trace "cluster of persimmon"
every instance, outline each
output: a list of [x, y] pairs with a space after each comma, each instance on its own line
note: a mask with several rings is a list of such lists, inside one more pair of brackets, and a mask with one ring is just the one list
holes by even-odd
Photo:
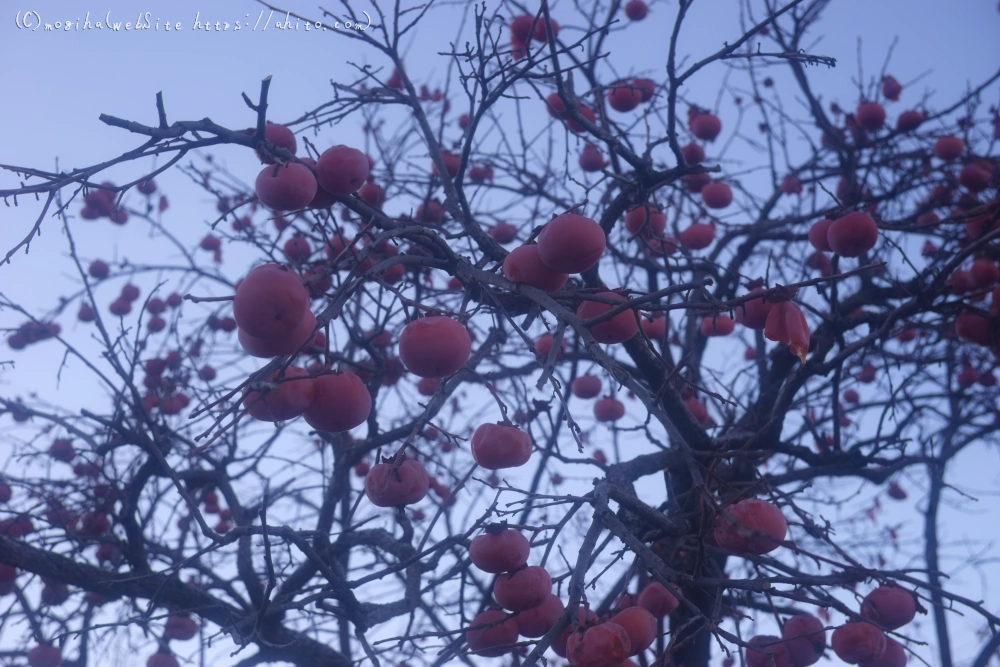
[[[147, 329], [152, 333], [162, 331], [166, 326], [166, 320], [161, 316], [168, 308], [175, 309], [181, 305], [182, 297], [176, 293], [171, 293], [165, 300], [155, 296], [147, 301], [145, 309], [151, 316], [147, 322]], [[141, 296], [138, 287], [131, 283], [126, 283], [118, 296], [109, 305], [109, 312], [118, 316], [124, 316], [131, 312], [133, 303]], [[108, 278], [110, 274], [110, 266], [102, 260], [94, 260], [89, 264], [87, 274], [96, 281], [102, 281]], [[94, 307], [85, 301], [80, 307], [77, 316], [78, 320], [84, 322], [91, 322], [96, 319], [97, 313]]]
[[[69, 464], [74, 462], [73, 471], [77, 476], [90, 479], [93, 483], [89, 491], [96, 504], [81, 516], [63, 506], [58, 499], [50, 498], [45, 516], [49, 524], [60, 527], [71, 533], [80, 545], [97, 542], [96, 559], [102, 563], [122, 558], [111, 534], [112, 527], [111, 508], [118, 496], [113, 487], [96, 481], [100, 474], [100, 468], [95, 464], [78, 460], [78, 454], [69, 438], [56, 438], [48, 450], [49, 456], [59, 462]], [[62, 652], [59, 647], [43, 641], [28, 651], [27, 658], [29, 667], [59, 667], [62, 663]], [[72, 596], [67, 584], [43, 576], [40, 604], [46, 607], [57, 607], [67, 602]], [[34, 523], [26, 514], [0, 522], [0, 535], [19, 540], [35, 531]], [[0, 565], [0, 597], [14, 592], [19, 571], [12, 566]], [[86, 597], [91, 604], [100, 605], [108, 600], [105, 596], [89, 591]], [[7, 492], [0, 493], [0, 502], [6, 503], [11, 497], [10, 488], [4, 483]], [[171, 667], [165, 663], [159, 667]]]
[[818, 662], [826, 648], [826, 633], [823, 622], [810, 614], [798, 613], [785, 620], [781, 627], [781, 636], [765, 635], [757, 635], [748, 640], [749, 648], [745, 651], [746, 666], [751, 667], [807, 667]]
[[[80, 218], [87, 220], [94, 220], [105, 217], [117, 224], [122, 225], [126, 224], [129, 218], [128, 212], [118, 205], [117, 196], [114, 191], [117, 186], [112, 182], [105, 180], [98, 189], [92, 189], [84, 198], [84, 204], [80, 211]], [[136, 185], [136, 189], [148, 198], [152, 196], [157, 190], [157, 186], [153, 178], [140, 181]], [[158, 209], [161, 213], [168, 208], [168, 202], [165, 196], [161, 196], [158, 205]]]
[[183, 356], [180, 350], [172, 350], [162, 358], [157, 357], [146, 360], [143, 365], [146, 374], [143, 380], [143, 385], [148, 391], [141, 402], [147, 411], [159, 410], [160, 414], [171, 416], [178, 414], [190, 404], [190, 398], [181, 388], [187, 384], [187, 379], [182, 369]]
[[894, 639], [886, 635], [886, 631], [894, 631], [911, 622], [916, 614], [916, 599], [912, 592], [894, 585], [882, 585], [870, 592], [862, 601], [859, 618], [836, 629], [831, 638], [831, 646], [838, 657], [848, 664], [857, 664], [861, 667], [905, 667], [907, 656], [902, 645]]
[[[117, 198], [114, 190], [115, 184], [111, 182], [103, 182], [100, 189], [94, 189], [84, 197], [84, 205], [80, 212], [81, 218], [88, 220], [95, 220], [105, 216], [117, 224], [125, 224], [128, 220], [128, 212], [116, 206]], [[152, 180], [144, 183], [152, 184]], [[156, 185], [152, 185], [154, 192]]]
[[[327, 208], [335, 203], [335, 197], [357, 193], [366, 183], [370, 168], [369, 158], [362, 152], [344, 145], [336, 145], [324, 151], [317, 160], [305, 158], [298, 162], [265, 166], [255, 180], [255, 188], [259, 201], [271, 209], [279, 211], [292, 211], [304, 208]], [[266, 134], [269, 141], [288, 150], [295, 155], [295, 137], [286, 127], [276, 124], [266, 125]], [[284, 137], [286, 132], [290, 140]]]
[[[503, 524], [490, 524], [469, 544], [469, 557], [473, 565], [484, 572], [496, 575], [492, 593], [497, 605], [483, 611], [473, 619], [465, 635], [470, 650], [479, 656], [492, 657], [508, 654], [519, 637], [534, 639], [542, 637], [554, 628], [565, 611], [565, 604], [552, 590], [552, 579], [543, 566], [528, 566], [531, 544], [522, 533]], [[657, 620], [668, 616], [680, 605], [672, 591], [659, 582], [649, 581], [637, 597], [625, 595], [613, 612], [602, 619], [584, 606], [578, 608], [576, 630], [571, 624], [552, 640], [551, 647], [556, 654], [567, 659], [572, 667], [627, 667], [636, 665], [629, 658], [646, 650], [657, 638]]]
[[596, 221], [575, 213], [565, 213], [554, 218], [545, 225], [537, 236], [537, 243], [519, 246], [509, 253], [503, 263], [503, 273], [509, 280], [550, 292], [558, 291], [564, 286], [570, 274], [586, 271], [597, 264], [604, 252], [606, 245], [606, 237], [603, 230]]
[[58, 323], [52, 322], [42, 322], [28, 321], [19, 326], [17, 330], [7, 338], [8, 345], [14, 350], [21, 350], [29, 345], [43, 341], [54, 337], [61, 333], [61, 327]]

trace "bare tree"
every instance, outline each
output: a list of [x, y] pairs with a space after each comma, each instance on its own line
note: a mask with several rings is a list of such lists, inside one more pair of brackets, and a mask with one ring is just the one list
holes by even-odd
[[[3, 390], [0, 408], [13, 421], [0, 496], [0, 590], [4, 626], [25, 633], [0, 656], [2, 664], [91, 665], [123, 638], [149, 667], [209, 661], [221, 645], [240, 664], [345, 665], [543, 664], [555, 653], [580, 666], [748, 664], [805, 667], [825, 656], [863, 665], [955, 664], [954, 626], [982, 630], [975, 666], [988, 665], [1000, 644], [995, 609], [949, 586], [938, 519], [958, 457], [985, 453], [997, 440], [995, 356], [1000, 352], [996, 107], [983, 108], [1000, 72], [942, 109], [916, 98], [886, 70], [858, 82], [856, 110], [830, 105], [809, 81], [813, 70], [837, 66], [833, 56], [806, 51], [829, 0], [741, 1], [742, 32], [698, 60], [683, 60], [676, 47], [691, 5], [597, 0], [573, 5], [473, 4], [464, 42], [449, 45], [440, 79], [424, 83], [409, 76], [398, 45], [446, 7], [377, 3], [368, 15], [344, 2], [356, 30], [332, 30], [342, 16], [305, 17], [390, 65], [356, 68], [355, 80], [335, 82], [331, 100], [281, 125], [268, 118], [269, 77], [246, 103], [257, 115], [254, 129], [227, 128], [208, 120], [170, 121], [164, 96], [156, 97], [157, 125], [104, 115], [102, 122], [144, 138], [134, 151], [62, 174], [4, 164], [23, 184], [0, 193], [10, 205], [38, 208], [36, 223], [6, 255], [8, 278], [38, 233], [59, 225], [81, 287], [44, 310], [0, 296], [13, 352], [35, 344], [57, 351], [106, 407], [81, 409]], [[150, 260], [101, 261], [76, 252], [81, 219], [145, 226], [168, 251]], [[648, 14], [668, 26], [669, 58], [639, 72], [607, 51], [605, 40]], [[219, 204], [208, 232], [177, 222], [155, 178], [178, 169]], [[883, 502], [907, 501], [907, 479], [923, 481], [926, 497], [904, 511], [924, 528], [918, 545], [899, 545], [892, 525], [852, 530], [853, 518], [877, 517]], [[252, 187], [219, 166], [209, 150], [231, 144], [266, 164]], [[686, 99], [685, 83], [715, 67], [729, 72], [717, 101]], [[335, 146], [340, 122], [363, 126], [363, 145]], [[106, 183], [101, 172], [125, 163], [135, 170], [128, 184]], [[935, 636], [907, 631], [917, 612], [931, 618]], [[720, 121], [722, 99], [736, 104], [736, 128]], [[726, 160], [734, 145], [759, 158], [755, 165]], [[254, 257], [255, 271], [223, 259], [233, 253]], [[772, 79], [781, 74], [797, 86], [783, 93]]]

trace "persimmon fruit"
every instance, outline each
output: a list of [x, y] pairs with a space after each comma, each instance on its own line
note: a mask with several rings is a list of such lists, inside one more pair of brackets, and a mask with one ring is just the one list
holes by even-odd
[[405, 459], [393, 470], [394, 462], [384, 462], [371, 467], [365, 478], [365, 494], [374, 505], [381, 507], [395, 507], [418, 503], [426, 496], [430, 486], [430, 478], [423, 464], [413, 459]]
[[313, 399], [302, 415], [306, 422], [316, 430], [330, 432], [342, 432], [347, 431], [363, 423], [369, 416], [373, 404], [367, 388], [357, 375], [348, 371], [317, 376], [312, 380], [313, 392]]
[[537, 237], [538, 258], [553, 271], [570, 274], [583, 272], [595, 265], [599, 260], [605, 249], [606, 243], [605, 233], [598, 223], [591, 219], [574, 213], [565, 213], [548, 222]]
[[487, 423], [479, 426], [474, 433], [471, 440], [471, 451], [474, 459], [481, 467], [491, 470], [519, 467], [525, 464], [530, 459], [532, 451], [532, 441], [529, 434], [513, 426], [498, 424]]
[[780, 510], [770, 502], [759, 499], [744, 499], [722, 510], [747, 530], [756, 534], [745, 537], [737, 533], [724, 516], [718, 516], [714, 533], [716, 544], [720, 547], [737, 554], [765, 554], [779, 547], [779, 541], [785, 538], [787, 530], [787, 523]]
[[537, 607], [543, 603], [551, 592], [552, 583], [551, 578], [547, 571], [541, 566], [528, 566], [515, 571], [499, 574], [495, 581], [493, 590], [496, 601], [503, 608], [512, 611], [524, 611]]
[[485, 532], [472, 540], [469, 547], [469, 556], [473, 564], [482, 571], [494, 574], [516, 570], [525, 566], [530, 552], [530, 544], [526, 537], [519, 531], [494, 525], [487, 528]]
[[439, 378], [451, 375], [463, 367], [471, 353], [471, 339], [467, 330], [460, 322], [449, 317], [441, 316], [430, 316], [410, 322], [404, 329], [399, 340], [399, 357], [408, 371], [420, 377], [435, 377]]

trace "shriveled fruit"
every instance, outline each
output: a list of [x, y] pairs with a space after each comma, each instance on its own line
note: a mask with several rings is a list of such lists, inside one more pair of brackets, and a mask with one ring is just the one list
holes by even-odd
[[629, 638], [631, 648], [629, 654], [634, 656], [648, 648], [655, 641], [657, 634], [657, 627], [656, 618], [647, 610], [641, 606], [631, 606], [611, 617], [610, 622], [621, 626], [626, 632]]
[[503, 273], [510, 281], [524, 283], [533, 287], [547, 291], [556, 291], [562, 288], [568, 280], [568, 274], [553, 270], [543, 263], [538, 254], [538, 246], [533, 244], [520, 246], [509, 253], [503, 262]]
[[767, 339], [786, 344], [792, 354], [800, 358], [801, 362], [805, 363], [810, 343], [810, 333], [807, 322], [800, 308], [790, 300], [774, 304], [768, 313], [764, 329], [764, 334]]
[[598, 223], [591, 219], [574, 213], [565, 213], [548, 222], [538, 236], [538, 258], [553, 271], [564, 273], [577, 273], [585, 271], [596, 264], [605, 250], [606, 238], [603, 230]]
[[874, 626], [865, 622], [852, 622], [837, 628], [833, 633], [831, 640], [831, 647], [838, 657], [845, 662], [851, 664], [872, 660], [881, 656], [887, 648], [887, 638], [884, 633]]
[[618, 667], [623, 661], [627, 659], [631, 651], [630, 639], [624, 628], [615, 623], [607, 622], [591, 627], [584, 632], [571, 633], [567, 641], [567, 657], [573, 667]]
[[542, 604], [551, 592], [551, 578], [547, 571], [541, 566], [528, 566], [513, 572], [509, 572], [498, 575], [494, 584], [493, 592], [498, 604], [505, 609], [512, 611], [523, 611], [537, 607]]
[[381, 463], [371, 467], [365, 479], [365, 490], [367, 498], [375, 505], [381, 507], [393, 507], [418, 503], [426, 496], [430, 485], [430, 478], [424, 466], [418, 461], [411, 459], [404, 459], [393, 471], [394, 462]]
[[515, 530], [495, 524], [487, 527], [486, 531], [472, 540], [469, 547], [469, 555], [473, 564], [482, 571], [494, 574], [515, 570], [526, 565], [530, 550], [530, 544], [523, 534]]
[[880, 586], [869, 593], [864, 599], [861, 605], [860, 613], [862, 617], [877, 623], [883, 627], [891, 630], [895, 630], [912, 621], [916, 613], [916, 600], [911, 592], [897, 586]]
[[369, 416], [372, 405], [371, 397], [366, 387], [359, 377], [351, 372], [343, 372], [316, 376], [313, 381], [313, 401], [303, 414], [305, 421], [316, 430], [331, 432], [341, 432], [349, 430], [363, 423]]
[[411, 322], [404, 328], [399, 340], [399, 356], [407, 370], [421, 377], [443, 377], [453, 374], [463, 367], [471, 353], [471, 339], [467, 330], [462, 324], [452, 318], [441, 316], [430, 316]]
[[515, 618], [504, 620], [508, 614], [500, 610], [494, 609], [484, 611], [477, 615], [470, 623], [470, 629], [466, 631], [465, 637], [471, 652], [477, 655], [485, 657], [498, 657], [510, 653], [518, 638], [518, 625]]
[[474, 433], [471, 442], [471, 451], [474, 458], [481, 467], [492, 470], [517, 467], [526, 463], [530, 458], [532, 451], [532, 442], [529, 434], [513, 426], [486, 423], [479, 426]]
[[[638, 333], [639, 326], [634, 311], [626, 309], [607, 320], [600, 322], [589, 327], [590, 332], [599, 343], [610, 344], [622, 343], [630, 339]], [[597, 317], [611, 310], [613, 306], [609, 304], [595, 301], [583, 301], [577, 309], [577, 316], [584, 320]], [[602, 292], [595, 295], [611, 300], [623, 302], [628, 301], [625, 297], [613, 292]]]
[[780, 510], [770, 502], [759, 499], [746, 499], [729, 506], [723, 510], [739, 525], [743, 527], [742, 532], [752, 533], [745, 536], [739, 534], [724, 516], [717, 517], [714, 535], [716, 543], [719, 547], [737, 554], [763, 554], [772, 551], [780, 546], [779, 541], [785, 538], [787, 530], [787, 523]]

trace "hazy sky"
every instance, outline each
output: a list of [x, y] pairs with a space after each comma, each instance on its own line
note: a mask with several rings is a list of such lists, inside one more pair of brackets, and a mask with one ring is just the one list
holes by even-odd
[[[330, 98], [330, 81], [352, 77], [349, 63], [390, 66], [386, 57], [334, 32], [264, 30], [194, 31], [194, 22], [256, 22], [262, 6], [251, 1], [127, 0], [25, 0], [0, 6], [0, 54], [8, 79], [0, 103], [0, 164], [63, 170], [98, 163], [138, 146], [143, 139], [99, 122], [102, 113], [155, 125], [155, 94], [162, 90], [169, 121], [209, 118], [234, 130], [252, 125], [256, 118], [239, 97], [244, 92], [256, 100], [262, 78], [272, 74], [269, 119], [288, 122]], [[857, 104], [858, 56], [862, 56], [864, 85], [877, 75], [892, 45], [897, 39], [888, 71], [906, 85], [902, 102], [889, 109], [890, 119], [924, 99], [931, 110], [952, 102], [966, 87], [987, 78], [1000, 63], [1000, 17], [992, 0], [834, 0], [809, 51], [837, 58], [837, 68], [812, 68], [813, 83], [826, 102], [838, 101], [847, 109]], [[0, 267], [0, 292], [44, 312], [75, 287], [75, 277], [65, 272], [66, 243], [57, 220], [47, 220], [29, 255], [19, 254], [10, 265]], [[458, 38], [464, 20], [467, 34], [471, 10], [464, 2], [452, 2], [431, 13], [423, 28], [403, 40], [407, 70], [417, 82], [441, 87], [447, 60], [437, 54]], [[653, 2], [647, 20], [608, 40], [608, 49], [651, 79], [663, 71], [667, 37], [676, 2]], [[733, 0], [696, 0], [682, 42], [682, 51], [699, 60], [737, 37], [738, 4]], [[161, 250], [140, 224], [73, 221], [81, 257], [110, 259], [133, 247], [148, 260]], [[214, 211], [213, 203], [191, 186], [187, 178], [176, 172], [157, 179], [170, 199], [169, 224], [177, 234], [191, 241], [201, 237]], [[0, 374], [0, 391], [36, 389], [54, 395], [59, 358], [40, 349], [19, 355], [17, 374]], [[97, 21], [132, 22], [145, 13], [161, 30], [134, 31], [21, 29], [16, 26], [17, 14], [36, 11], [44, 23]], [[41, 208], [33, 199], [22, 199], [18, 208], [0, 207], [0, 252], [5, 252], [27, 233]], [[685, 97], [714, 107], [724, 68], [710, 67], [684, 87]], [[245, 182], [251, 182], [261, 166], [245, 149], [226, 148], [213, 153]], [[347, 125], [323, 132], [317, 144], [357, 143], [358, 126]], [[116, 182], [132, 181], [153, 163], [111, 169], [106, 178]], [[990, 469], [971, 468], [966, 482], [984, 489], [996, 486]], [[983, 526], [973, 521], [948, 524], [955, 543]], [[285, 7], [319, 19], [315, 3], [296, 1]], [[569, 2], [552, 2], [554, 18], [573, 13]], [[17, 326], [21, 317], [0, 311], [0, 327]], [[0, 188], [15, 187], [19, 177], [0, 171]], [[966, 657], [974, 652], [975, 643], [956, 644], [956, 655]], [[224, 267], [235, 280], [243, 267], [236, 263]], [[724, 99], [720, 114], [725, 122], [732, 112]], [[59, 320], [72, 328], [74, 308]], [[0, 361], [11, 357], [5, 345], [0, 344]], [[168, 32], [161, 27], [167, 21], [182, 27]], [[922, 628], [929, 637], [932, 624], [925, 619]], [[782, 75], [774, 75], [780, 87], [788, 82]], [[979, 584], [974, 573], [967, 573], [974, 588]], [[788, 94], [786, 104], [797, 104], [798, 98]], [[736, 152], [729, 159], [751, 158]], [[498, 2], [487, 0], [491, 12]]]

